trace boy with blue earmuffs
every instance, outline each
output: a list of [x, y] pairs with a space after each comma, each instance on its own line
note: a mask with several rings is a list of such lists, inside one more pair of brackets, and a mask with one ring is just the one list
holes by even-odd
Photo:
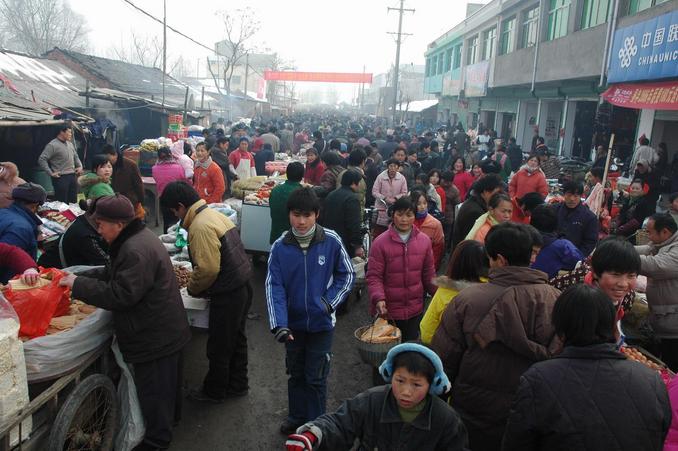
[[379, 369], [387, 385], [372, 388], [343, 403], [336, 412], [323, 415], [297, 429], [296, 433], [289, 436], [285, 446], [288, 451], [299, 451], [351, 449], [356, 439], [360, 442], [358, 450], [389, 450], [393, 449], [418, 451], [427, 450], [467, 450], [467, 434], [464, 426], [454, 409], [439, 397], [450, 389], [450, 383], [443, 370], [441, 360], [433, 351], [422, 345], [414, 343], [405, 343], [392, 348]]

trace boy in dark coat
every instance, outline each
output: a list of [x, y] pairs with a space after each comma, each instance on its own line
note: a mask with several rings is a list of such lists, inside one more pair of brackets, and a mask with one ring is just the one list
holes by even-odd
[[405, 451], [442, 450], [448, 451], [465, 450], [467, 445], [466, 432], [463, 424], [454, 410], [438, 396], [449, 390], [450, 384], [442, 369], [442, 364], [438, 356], [425, 346], [413, 343], [405, 343], [391, 349], [379, 370], [384, 379], [391, 384], [373, 388], [343, 403], [336, 412], [324, 415], [300, 427], [295, 434], [290, 435], [286, 443], [286, 450], [293, 451], [352, 449], [355, 439], [359, 441], [359, 450], [401, 450]]

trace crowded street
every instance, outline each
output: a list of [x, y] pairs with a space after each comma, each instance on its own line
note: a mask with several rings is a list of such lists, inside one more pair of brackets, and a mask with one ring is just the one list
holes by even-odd
[[491, 0], [437, 3], [406, 0], [275, 3], [253, 0], [234, 6], [206, 0], [189, 5], [157, 0], [0, 0], [0, 451], [179, 451], [262, 450], [311, 451], [677, 451], [678, 441], [678, 0]]

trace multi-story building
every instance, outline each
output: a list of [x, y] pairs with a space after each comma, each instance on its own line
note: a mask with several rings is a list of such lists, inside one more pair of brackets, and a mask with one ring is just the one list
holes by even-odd
[[[439, 121], [461, 122], [467, 128], [485, 127], [495, 129], [499, 137], [515, 136], [524, 149], [530, 149], [535, 132], [544, 137], [549, 148], [561, 154], [589, 157], [591, 148], [597, 144], [606, 144], [610, 133], [615, 133], [616, 150], [620, 156], [631, 154], [637, 137], [644, 133], [654, 144], [670, 140], [678, 147], [678, 136], [673, 136], [668, 127], [655, 125], [657, 121], [678, 120], [678, 115], [667, 108], [678, 109], [678, 101], [673, 97], [673, 106], [663, 103], [664, 111], [627, 107], [634, 106], [607, 95], [612, 104], [602, 100], [601, 95], [608, 87], [608, 65], [610, 81], [647, 81], [666, 78], [677, 92], [678, 86], [678, 0], [493, 0], [484, 5], [470, 4], [466, 19], [429, 44], [426, 54], [425, 91], [439, 97]], [[629, 67], [625, 57], [623, 69], [618, 61], [624, 34], [630, 30], [648, 29], [635, 38], [636, 44], [651, 29], [652, 40], [662, 27], [666, 29], [665, 47], [650, 49], [641, 54], [651, 63], [636, 70], [631, 78], [624, 78], [623, 71]], [[641, 52], [628, 50], [629, 66], [638, 67]]]

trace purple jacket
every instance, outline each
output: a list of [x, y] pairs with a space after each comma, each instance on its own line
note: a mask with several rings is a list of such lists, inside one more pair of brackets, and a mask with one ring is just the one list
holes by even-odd
[[422, 313], [424, 306], [424, 296], [426, 292], [433, 295], [437, 288], [432, 281], [436, 276], [431, 241], [429, 237], [414, 227], [407, 243], [403, 243], [399, 235], [391, 224], [388, 230], [375, 239], [370, 250], [367, 277], [368, 288], [370, 300], [370, 312], [373, 316], [376, 311], [376, 303], [381, 300], [385, 300], [389, 319], [400, 320], [410, 319]]
[[170, 162], [159, 162], [152, 167], [152, 175], [156, 182], [156, 186], [158, 197], [162, 194], [166, 185], [174, 181], [186, 181], [185, 172], [182, 166], [174, 160]]

